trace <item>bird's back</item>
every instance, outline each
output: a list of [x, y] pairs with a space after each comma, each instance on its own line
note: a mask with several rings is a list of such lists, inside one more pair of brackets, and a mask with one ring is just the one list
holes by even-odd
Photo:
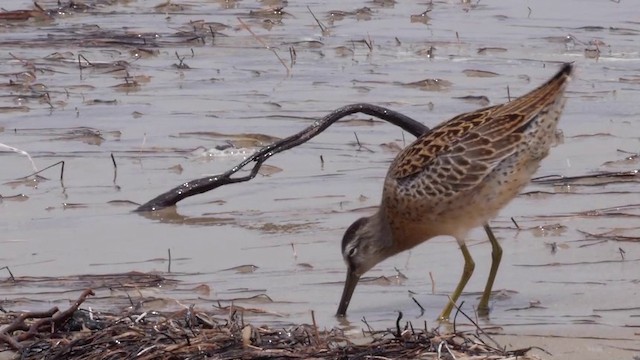
[[383, 204], [392, 228], [407, 230], [414, 225], [416, 233], [427, 227], [437, 232], [428, 236], [443, 234], [456, 235], [450, 232], [464, 231], [488, 221], [526, 185], [555, 141], [557, 124], [565, 103], [564, 92], [573, 68], [572, 64], [564, 64], [562, 68], [554, 77], [538, 88], [510, 102], [459, 115], [427, 132], [399, 153], [392, 163], [388, 172], [383, 193]]

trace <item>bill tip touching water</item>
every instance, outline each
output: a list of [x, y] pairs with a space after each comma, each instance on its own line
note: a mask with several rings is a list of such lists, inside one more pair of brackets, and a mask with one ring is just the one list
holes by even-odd
[[557, 125], [565, 104], [564, 92], [574, 69], [574, 64], [564, 63], [555, 76], [539, 87], [509, 102], [458, 115], [426, 132], [399, 153], [390, 166], [384, 182], [381, 204], [373, 215], [356, 220], [346, 231], [342, 240], [342, 253], [347, 266], [347, 276], [336, 316], [345, 316], [356, 286], [361, 276], [381, 261], [437, 236], [446, 235], [456, 239], [464, 258], [464, 268], [458, 284], [438, 319], [447, 320], [473, 272], [475, 265], [465, 243], [466, 234], [475, 227], [484, 226], [492, 246], [492, 262], [489, 276], [478, 307], [480, 314], [487, 314], [489, 298], [502, 255], [502, 249], [487, 223], [526, 186], [555, 142]]

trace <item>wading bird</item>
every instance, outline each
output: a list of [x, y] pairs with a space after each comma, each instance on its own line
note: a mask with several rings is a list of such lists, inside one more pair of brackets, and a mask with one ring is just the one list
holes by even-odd
[[555, 141], [557, 125], [565, 103], [564, 92], [573, 70], [573, 64], [565, 64], [554, 77], [538, 88], [510, 102], [459, 115], [428, 131], [399, 153], [390, 166], [384, 183], [381, 204], [372, 216], [357, 219], [346, 231], [342, 241], [342, 253], [347, 266], [347, 276], [337, 315], [344, 316], [360, 277], [375, 265], [387, 258], [424, 242], [436, 236], [449, 235], [456, 239], [464, 257], [464, 266], [461, 279], [438, 319], [447, 320], [455, 304], [476, 267], [464, 241], [468, 231], [483, 224], [488, 232], [493, 251], [490, 274], [478, 307], [479, 311], [488, 312], [488, 302], [503, 251], [488, 227], [488, 222], [526, 186]]

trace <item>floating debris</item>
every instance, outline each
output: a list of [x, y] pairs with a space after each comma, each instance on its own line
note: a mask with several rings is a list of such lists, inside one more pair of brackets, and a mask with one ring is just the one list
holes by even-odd
[[449, 89], [452, 85], [452, 83], [446, 80], [433, 78], [430, 78], [419, 81], [400, 84], [403, 86], [413, 88], [417, 88], [421, 90], [430, 91], [441, 91]]
[[462, 72], [468, 77], [495, 77], [499, 76], [499, 74], [494, 72], [482, 70], [472, 69], [467, 69]]

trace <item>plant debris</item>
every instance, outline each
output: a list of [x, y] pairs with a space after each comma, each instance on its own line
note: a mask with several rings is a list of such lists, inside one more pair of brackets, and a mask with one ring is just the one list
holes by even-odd
[[126, 359], [134, 357], [138, 359], [281, 359], [304, 358], [341, 359], [370, 357], [381, 358], [486, 359], [527, 359], [526, 354], [531, 348], [509, 351], [485, 344], [480, 335], [487, 336], [479, 327], [476, 331], [441, 334], [437, 329], [432, 330], [415, 328], [409, 321], [401, 326], [402, 313], [400, 313], [393, 329], [365, 332], [367, 338], [358, 344], [352, 341], [339, 329], [319, 330], [314, 320], [312, 325], [307, 324], [293, 325], [286, 328], [273, 328], [244, 323], [242, 308], [229, 307], [227, 315], [190, 307], [177, 311], [125, 311], [121, 313], [97, 312], [79, 308], [94, 292], [87, 288], [69, 308], [61, 312], [55, 307], [48, 311], [38, 312], [16, 312], [5, 310], [0, 315], [0, 352], [13, 352], [18, 359]]

